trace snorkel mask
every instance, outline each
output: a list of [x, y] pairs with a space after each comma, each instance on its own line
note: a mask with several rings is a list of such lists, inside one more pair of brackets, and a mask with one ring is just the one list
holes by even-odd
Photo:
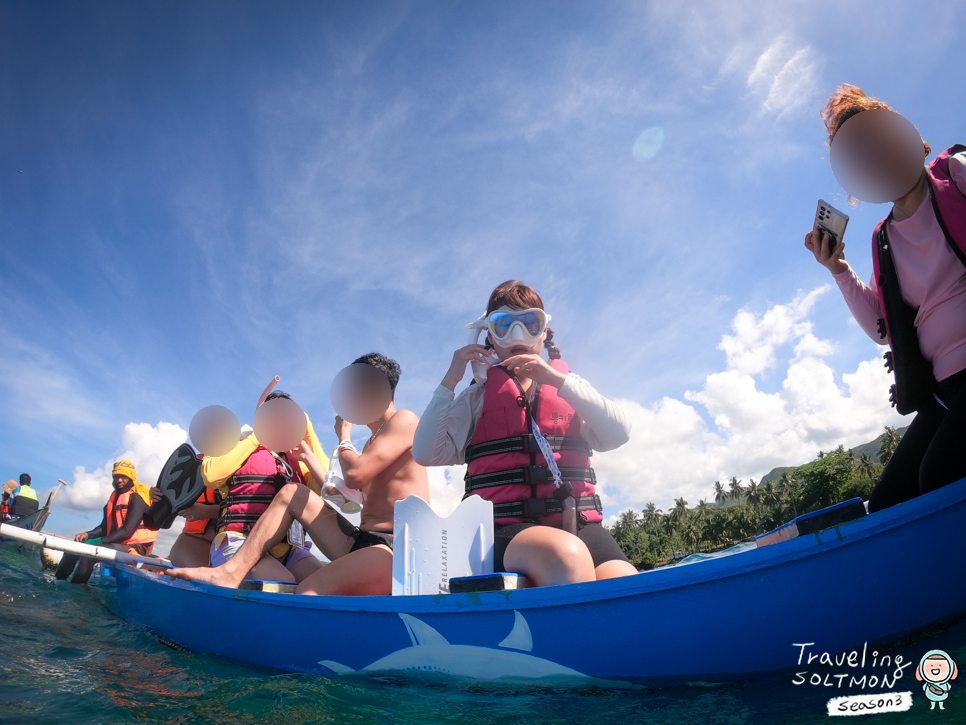
[[[494, 344], [506, 350], [518, 345], [532, 347], [539, 342], [552, 317], [540, 308], [532, 308], [517, 310], [504, 306], [490, 313], [483, 315], [475, 321], [466, 325], [470, 331], [469, 344], [478, 343], [480, 332], [484, 330], [489, 332]], [[500, 362], [498, 357], [492, 353], [486, 363], [471, 362], [476, 381], [482, 384], [486, 379], [486, 369]]]

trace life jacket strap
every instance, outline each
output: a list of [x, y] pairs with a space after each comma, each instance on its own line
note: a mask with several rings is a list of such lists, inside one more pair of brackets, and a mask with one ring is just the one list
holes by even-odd
[[[465, 458], [466, 463], [487, 456], [511, 453], [539, 454], [541, 451], [532, 432], [528, 435], [508, 437], [484, 442], [469, 446], [466, 451]], [[557, 451], [567, 450], [584, 452], [589, 458], [592, 454], [589, 444], [578, 436], [544, 435], [552, 450]]]
[[275, 498], [275, 494], [234, 494], [230, 493], [222, 499], [221, 506], [228, 507], [238, 504], [263, 504], [270, 505]]
[[[532, 498], [518, 501], [493, 503], [493, 515], [495, 520], [510, 518], [516, 518], [533, 519], [552, 514], [562, 513], [564, 509], [564, 501], [556, 498], [548, 498], [544, 499]], [[577, 512], [594, 510], [602, 513], [603, 509], [599, 495], [579, 497], [576, 503]]]
[[234, 474], [228, 479], [227, 484], [229, 489], [240, 485], [271, 485], [278, 489], [285, 483], [279, 474], [268, 475], [252, 474]]
[[[467, 474], [464, 479], [466, 495], [480, 489], [499, 486], [512, 485], [533, 485], [555, 482], [548, 466], [535, 465], [527, 467], [505, 470], [471, 476]], [[561, 480], [596, 483], [596, 474], [592, 468], [560, 467]]]

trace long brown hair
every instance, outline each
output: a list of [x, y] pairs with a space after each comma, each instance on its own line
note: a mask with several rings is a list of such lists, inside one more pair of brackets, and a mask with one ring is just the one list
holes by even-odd
[[[509, 280], [496, 287], [490, 295], [486, 310], [487, 315], [499, 308], [505, 306], [521, 309], [536, 308], [545, 309], [542, 299], [536, 291], [519, 280]], [[550, 359], [559, 359], [561, 355], [560, 351], [553, 343], [553, 331], [548, 326], [546, 339], [544, 345]]]

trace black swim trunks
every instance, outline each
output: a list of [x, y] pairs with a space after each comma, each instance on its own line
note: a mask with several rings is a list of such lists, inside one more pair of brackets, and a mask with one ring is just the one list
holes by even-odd
[[[608, 561], [624, 561], [630, 563], [628, 559], [610, 533], [598, 522], [585, 524], [578, 532], [577, 536], [587, 547], [591, 554], [595, 568]], [[512, 538], [524, 530], [539, 525], [534, 523], [518, 523], [496, 527], [494, 545], [494, 572], [505, 571], [504, 554]]]
[[338, 516], [338, 524], [341, 530], [346, 536], [354, 539], [354, 543], [350, 550], [350, 553], [358, 550], [377, 545], [383, 545], [388, 546], [392, 551], [393, 547], [393, 532], [373, 532], [361, 530], [359, 527], [353, 525], [342, 516]]

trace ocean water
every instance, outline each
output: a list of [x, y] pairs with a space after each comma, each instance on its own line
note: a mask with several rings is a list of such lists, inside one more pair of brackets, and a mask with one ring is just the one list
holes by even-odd
[[[97, 583], [81, 587], [58, 581], [40, 565], [38, 552], [20, 553], [13, 543], [0, 544], [0, 721], [3, 725], [61, 723], [464, 723], [468, 724], [563, 723], [827, 723], [826, 700], [846, 693], [822, 686], [794, 685], [790, 676], [722, 685], [695, 684], [669, 687], [643, 687], [603, 681], [511, 682], [482, 683], [437, 676], [326, 677], [291, 674], [248, 666], [221, 657], [174, 650], [160, 643], [148, 630], [123, 618], [109, 588]], [[944, 711], [931, 711], [914, 674], [914, 663], [894, 690], [914, 692], [913, 707], [907, 712], [843, 718], [844, 723], [966, 723], [966, 676], [955, 681]], [[966, 664], [966, 620], [957, 620], [898, 643], [889, 652], [915, 661], [929, 648], [943, 648], [958, 661]], [[710, 613], [725, 627], [754, 627], [754, 611]], [[594, 646], [585, 639], [574, 646]]]

